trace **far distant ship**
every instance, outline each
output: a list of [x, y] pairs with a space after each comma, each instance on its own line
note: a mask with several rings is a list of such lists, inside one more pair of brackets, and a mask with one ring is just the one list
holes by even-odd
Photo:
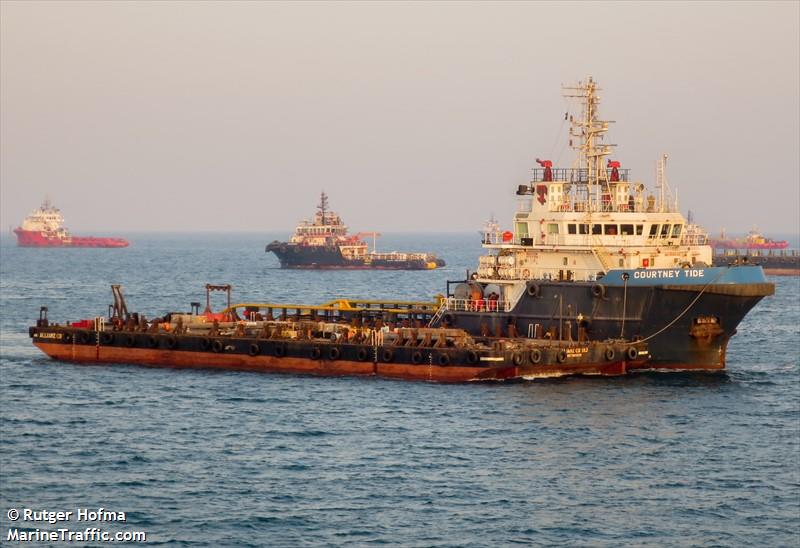
[[788, 247], [788, 242], [784, 240], [777, 241], [764, 237], [758, 230], [754, 228], [743, 238], [727, 238], [723, 230], [718, 238], [714, 238], [710, 239], [709, 243], [713, 248], [720, 249], [738, 249], [742, 250], [749, 249], [784, 249]]
[[375, 269], [398, 270], [421, 270], [434, 269], [445, 266], [445, 261], [431, 254], [398, 252], [380, 253], [368, 250], [368, 245], [360, 236], [369, 234], [374, 238], [378, 235], [374, 232], [348, 235], [348, 229], [337, 214], [328, 209], [328, 197], [323, 191], [313, 222], [303, 221], [296, 227], [295, 233], [288, 242], [274, 241], [266, 246], [266, 252], [273, 252], [278, 258], [282, 268], [303, 269]]
[[26, 217], [22, 224], [13, 231], [17, 237], [17, 245], [24, 247], [80, 247], [113, 248], [127, 247], [130, 242], [121, 238], [112, 238], [85, 236], [72, 236], [67, 229], [63, 227], [64, 220], [59, 210], [50, 203], [49, 199], [45, 199], [42, 205], [36, 210]]

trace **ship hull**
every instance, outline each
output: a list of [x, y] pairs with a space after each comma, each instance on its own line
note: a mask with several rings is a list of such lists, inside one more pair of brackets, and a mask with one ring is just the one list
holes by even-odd
[[[738, 272], [732, 269], [703, 269], [704, 279], [715, 283], [680, 283], [649, 285], [639, 280], [626, 285], [620, 283], [619, 274], [599, 283], [569, 282], [529, 282], [528, 288], [514, 308], [509, 312], [451, 311], [442, 316], [442, 322], [474, 334], [486, 332], [497, 334], [507, 333], [508, 323], [513, 323], [519, 333], [532, 335], [561, 329], [564, 338], [577, 338], [579, 325], [576, 319], [580, 314], [589, 340], [624, 338], [648, 342], [651, 357], [644, 369], [698, 370], [711, 371], [725, 369], [727, 344], [745, 315], [765, 296], [774, 294], [774, 285], [765, 281], [759, 267], [740, 267]], [[675, 282], [688, 282], [681, 277], [676, 277]]]
[[[546, 378], [578, 375], [617, 376], [626, 374], [629, 368], [640, 367], [647, 358], [629, 358], [618, 344], [614, 358], [608, 359], [608, 346], [603, 344], [576, 343], [546, 348], [542, 346], [540, 363], [532, 363], [530, 353], [508, 352], [472, 352], [464, 349], [379, 346], [247, 338], [210, 339], [206, 337], [124, 332], [100, 332], [70, 328], [47, 327], [30, 329], [34, 345], [55, 360], [87, 364], [135, 364], [154, 367], [208, 369], [335, 376], [375, 376], [413, 381], [457, 382]], [[566, 349], [560, 358], [560, 349]]]
[[271, 252], [275, 254], [280, 262], [282, 268], [286, 269], [359, 270], [427, 270], [444, 266], [444, 261], [440, 259], [435, 259], [431, 261], [374, 258], [369, 255], [365, 258], [349, 259], [344, 257], [337, 246], [302, 246], [286, 243], [271, 243], [266, 248], [266, 252]]
[[95, 248], [120, 248], [129, 246], [129, 241], [119, 238], [85, 237], [71, 236], [65, 239], [53, 236], [53, 237], [38, 231], [23, 230], [19, 228], [14, 230], [17, 237], [17, 245], [20, 247], [57, 247], [84, 248], [88, 247]]

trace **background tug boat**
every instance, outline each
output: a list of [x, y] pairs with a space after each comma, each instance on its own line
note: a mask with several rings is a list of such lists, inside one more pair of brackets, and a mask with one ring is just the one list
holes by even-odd
[[50, 203], [49, 199], [45, 199], [41, 206], [25, 218], [22, 225], [13, 230], [17, 237], [17, 245], [23, 247], [99, 247], [106, 248], [127, 247], [130, 242], [121, 238], [95, 237], [89, 236], [72, 236], [63, 225], [64, 220], [59, 210]]
[[601, 143], [610, 123], [598, 118], [598, 86], [591, 78], [565, 90], [567, 96], [579, 99], [581, 114], [570, 117], [570, 145], [578, 153], [572, 168], [555, 168], [550, 160], [539, 160], [530, 184], [518, 186], [519, 207], [513, 218], [511, 230], [490, 229], [484, 233], [483, 246], [490, 253], [480, 257], [477, 271], [465, 280], [448, 282], [447, 297], [431, 324], [462, 328], [470, 333], [516, 331], [535, 339], [566, 323], [572, 331], [583, 327], [591, 339], [628, 338], [647, 341], [652, 358], [647, 367], [662, 369], [715, 370], [724, 368], [727, 344], [745, 314], [764, 297], [774, 293], [774, 284], [766, 282], [761, 266], [747, 265], [712, 267], [712, 250], [703, 231], [685, 220], [670, 192], [665, 175], [666, 155], [657, 164], [656, 193], [647, 193], [643, 184], [632, 180], [619, 161], [608, 160], [613, 145]]
[[[38, 324], [28, 330], [35, 346], [54, 359], [83, 363], [129, 363], [165, 367], [204, 368], [331, 375], [363, 375], [415, 380], [454, 382], [582, 375], [623, 375], [631, 368], [642, 367], [649, 358], [646, 343], [617, 340], [589, 341], [581, 336], [577, 340], [474, 337], [457, 328], [431, 328], [426, 325], [438, 307], [436, 302], [400, 302], [339, 300], [317, 306], [290, 304], [248, 303], [230, 304], [231, 285], [206, 285], [206, 310], [200, 314], [200, 303], [192, 303], [191, 313], [172, 313], [149, 321], [141, 314], [129, 313], [119, 285], [113, 285], [114, 304], [109, 306], [109, 316], [78, 321], [64, 326], [49, 323], [46, 306], [41, 308]], [[228, 304], [220, 314], [211, 312], [211, 291], [226, 291]]]
[[274, 241], [266, 246], [266, 252], [273, 252], [278, 258], [282, 268], [307, 269], [371, 269], [416, 270], [434, 269], [445, 266], [445, 261], [431, 254], [421, 253], [405, 253], [399, 252], [379, 253], [374, 250], [370, 252], [367, 243], [361, 239], [361, 235], [371, 235], [373, 239], [379, 235], [374, 232], [348, 235], [348, 227], [344, 225], [337, 214], [329, 210], [327, 195], [322, 191], [318, 210], [312, 222], [304, 221], [299, 224], [289, 242]]

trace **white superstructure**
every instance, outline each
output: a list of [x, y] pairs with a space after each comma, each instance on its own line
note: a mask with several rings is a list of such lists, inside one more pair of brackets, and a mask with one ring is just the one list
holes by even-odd
[[69, 235], [67, 229], [63, 227], [64, 220], [59, 209], [53, 206], [47, 197], [40, 207], [27, 216], [21, 225], [21, 229], [25, 231], [36, 232], [40, 232], [52, 237], [57, 237], [63, 239], [68, 238]]
[[578, 98], [582, 107], [580, 117], [570, 116], [570, 145], [578, 152], [573, 168], [554, 168], [549, 160], [537, 160], [541, 167], [534, 169], [533, 181], [518, 188], [519, 207], [514, 216], [512, 229], [504, 232], [494, 228], [483, 233], [483, 247], [491, 251], [480, 258], [476, 281], [512, 285], [522, 280], [545, 279], [593, 281], [612, 269], [667, 268], [712, 265], [712, 250], [706, 243], [706, 234], [695, 225], [690, 225], [680, 212], [667, 184], [665, 172], [666, 155], [658, 160], [655, 192], [649, 192], [641, 182], [629, 180], [629, 173], [616, 161], [607, 160], [613, 146], [602, 143], [610, 122], [598, 120], [597, 111], [599, 101], [596, 83], [590, 78], [574, 87], [565, 88], [568, 97]]

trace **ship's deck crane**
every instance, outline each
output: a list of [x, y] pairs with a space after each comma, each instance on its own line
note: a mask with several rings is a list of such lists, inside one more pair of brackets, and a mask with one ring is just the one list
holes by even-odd
[[377, 252], [376, 251], [376, 238], [381, 236], [381, 234], [373, 231], [374, 232], [358, 232], [355, 236], [355, 237], [360, 239], [367, 236], [372, 237], [373, 243], [373, 253]]

